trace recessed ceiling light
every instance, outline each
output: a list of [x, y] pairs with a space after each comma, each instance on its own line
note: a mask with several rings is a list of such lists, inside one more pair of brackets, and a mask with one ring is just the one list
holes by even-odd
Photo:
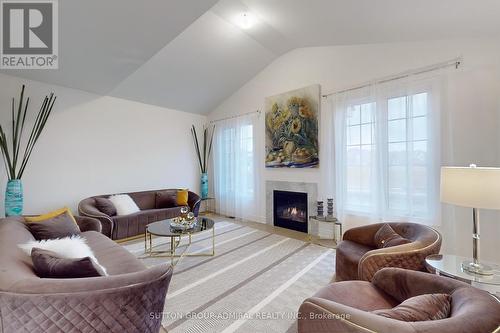
[[248, 29], [252, 27], [255, 23], [255, 18], [251, 13], [245, 12], [239, 15], [236, 20], [236, 24], [241, 28], [244, 29]]

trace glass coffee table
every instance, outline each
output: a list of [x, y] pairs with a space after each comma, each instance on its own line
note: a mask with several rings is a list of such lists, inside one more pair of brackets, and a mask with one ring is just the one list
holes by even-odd
[[[173, 219], [168, 219], [148, 224], [146, 227], [144, 239], [145, 243], [145, 254], [154, 257], [167, 257], [171, 258], [171, 264], [174, 265], [174, 259], [179, 258], [175, 264], [185, 256], [215, 256], [215, 234], [214, 221], [208, 218], [199, 216], [197, 219], [197, 224], [192, 228], [182, 231], [172, 228], [170, 224]], [[189, 253], [189, 249], [192, 243], [192, 235], [209, 230], [211, 230], [212, 247], [210, 252], [197, 252]], [[170, 239], [170, 249], [161, 251], [157, 250], [153, 250], [153, 236], [157, 237], [168, 238]], [[177, 253], [177, 249], [181, 243], [181, 239], [183, 236], [187, 236], [189, 240], [187, 246], [181, 253]]]

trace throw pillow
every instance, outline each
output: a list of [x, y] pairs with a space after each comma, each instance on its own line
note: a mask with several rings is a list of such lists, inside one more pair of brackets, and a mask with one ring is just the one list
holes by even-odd
[[26, 224], [33, 235], [37, 240], [60, 238], [80, 234], [80, 230], [71, 212], [67, 207], [47, 214], [35, 217], [25, 217]]
[[177, 192], [177, 206], [187, 206], [188, 204], [188, 189], [179, 189]]
[[36, 216], [26, 216], [25, 219], [28, 222], [38, 222], [46, 220], [55, 217], [64, 213], [68, 211], [76, 225], [76, 221], [71, 211], [68, 207], [64, 207], [59, 209], [58, 209], [48, 213]]
[[389, 224], [385, 224], [374, 234], [374, 242], [378, 248], [385, 248], [405, 244], [410, 243], [411, 241], [401, 236], [393, 230], [393, 228]]
[[447, 294], [425, 294], [409, 298], [397, 306], [391, 309], [386, 309], [373, 311], [373, 313], [384, 317], [407, 322], [423, 321], [444, 319], [449, 317], [451, 309], [451, 297]]
[[156, 208], [167, 208], [176, 207], [177, 205], [177, 191], [175, 190], [167, 190], [163, 191], [160, 191], [156, 192], [155, 205]]
[[121, 194], [119, 195], [114, 195], [109, 197], [109, 199], [112, 203], [116, 209], [117, 213], [118, 216], [127, 215], [135, 213], [140, 211], [140, 210], [137, 205], [129, 195], [125, 194]]
[[73, 259], [89, 257], [93, 260], [94, 264], [100, 268], [98, 269], [104, 273], [101, 275], [107, 275], [106, 269], [101, 265], [100, 265], [91, 249], [87, 244], [85, 239], [79, 236], [72, 236], [59, 239], [52, 239], [37, 241], [30, 241], [24, 244], [18, 244], [18, 247], [22, 249], [30, 257], [33, 248], [37, 248], [54, 252], [61, 258]]
[[90, 257], [86, 257], [78, 259], [73, 259], [63, 258], [51, 251], [41, 249], [37, 248], [33, 248], [31, 253], [34, 269], [37, 275], [41, 278], [78, 278], [102, 276], [104, 272], [93, 261]]
[[97, 209], [101, 212], [109, 216], [115, 216], [117, 213], [116, 207], [114, 205], [109, 199], [105, 198], [104, 198], [99, 197], [95, 198], [95, 204]]

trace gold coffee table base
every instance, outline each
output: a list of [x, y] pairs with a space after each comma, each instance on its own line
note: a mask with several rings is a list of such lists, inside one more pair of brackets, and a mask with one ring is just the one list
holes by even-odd
[[[160, 251], [156, 250], [153, 250], [153, 244], [152, 240], [153, 233], [148, 232], [147, 227], [144, 236], [145, 255], [148, 257], [169, 258], [171, 259], [171, 265], [174, 266], [184, 257], [211, 256], [215, 256], [215, 228], [213, 227], [211, 228], [212, 248], [212, 252], [197, 252], [189, 253], [188, 251], [192, 244], [192, 234], [188, 232], [182, 233], [175, 235], [154, 235], [157, 237], [166, 238], [170, 238], [170, 250], [164, 250]], [[181, 242], [182, 236], [189, 236], [189, 241], [185, 248], [181, 253], [177, 253], [177, 250]], [[174, 262], [175, 258], [179, 259]]]

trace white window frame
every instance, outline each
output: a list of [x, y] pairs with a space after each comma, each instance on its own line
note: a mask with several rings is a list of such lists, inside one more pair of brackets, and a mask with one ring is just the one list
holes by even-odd
[[[384, 93], [379, 92], [367, 97], [347, 99], [341, 111], [345, 112], [343, 117], [344, 125], [342, 143], [340, 148], [337, 144], [336, 149], [344, 149], [339, 162], [335, 161], [336, 169], [342, 168], [341, 174], [346, 180], [338, 181], [339, 172], [337, 171], [337, 196], [341, 193], [341, 205], [340, 210], [345, 214], [374, 217], [378, 220], [396, 220], [401, 219], [429, 224], [438, 224], [439, 210], [438, 190], [440, 161], [439, 136], [440, 129], [439, 116], [439, 87], [431, 81], [414, 84], [410, 87], [386, 89]], [[367, 203], [357, 204], [352, 202], [349, 193], [349, 182], [347, 178], [349, 141], [348, 134], [349, 125], [347, 113], [352, 107], [369, 103], [375, 103], [374, 119], [375, 137], [372, 147], [372, 159], [371, 163], [375, 163], [371, 169], [376, 181], [371, 182], [367, 197], [373, 196]], [[406, 168], [406, 191], [403, 195], [407, 201], [406, 207], [397, 207], [405, 209], [395, 209], [390, 206], [389, 171], [389, 122], [397, 119], [388, 119], [388, 108], [389, 100], [397, 97], [406, 97], [405, 117], [400, 118], [405, 120], [405, 140], [400, 142], [405, 144], [406, 162], [402, 166]], [[420, 117], [426, 117], [426, 137], [419, 142], [426, 142], [426, 156], [424, 165], [426, 174], [425, 205], [425, 210], [416, 211], [414, 198], [411, 205], [407, 202], [417, 195], [415, 195], [410, 183], [414, 174], [409, 168], [416, 167], [410, 161], [414, 143], [418, 141], [412, 135], [412, 126], [407, 125]], [[413, 116], [412, 110], [407, 104], [413, 102], [408, 98], [422, 93], [427, 93], [427, 105], [425, 115], [421, 116]], [[360, 148], [363, 144], [363, 139], [360, 134]], [[360, 132], [363, 120], [360, 119]]]

